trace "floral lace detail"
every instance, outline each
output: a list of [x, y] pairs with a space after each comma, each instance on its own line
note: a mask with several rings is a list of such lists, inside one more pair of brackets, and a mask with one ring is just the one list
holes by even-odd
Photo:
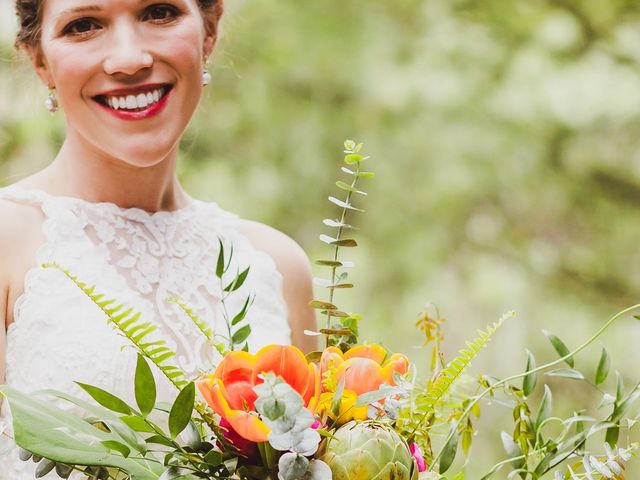
[[[52, 196], [40, 191], [11, 186], [0, 190], [0, 198], [40, 208], [44, 214], [43, 230], [46, 242], [37, 252], [36, 265], [55, 261], [104, 294], [140, 311], [144, 319], [157, 325], [156, 335], [166, 341], [178, 353], [172, 361], [193, 377], [219, 360], [202, 335], [176, 306], [165, 301], [168, 297], [177, 296], [186, 303], [219, 334], [224, 335], [226, 328], [220, 312], [221, 285], [215, 274], [219, 238], [234, 247], [234, 261], [229, 272], [251, 265], [247, 281], [229, 300], [227, 307], [231, 312], [239, 310], [248, 295], [255, 294], [255, 301], [245, 320], [253, 326], [248, 346], [252, 352], [269, 343], [290, 343], [290, 332], [282, 290], [282, 278], [270, 256], [255, 249], [239, 229], [239, 219], [216, 205], [195, 200], [187, 207], [176, 211], [151, 213], [136, 208], [124, 209], [110, 203], [91, 203], [76, 198]], [[71, 282], [59, 271], [36, 266], [26, 274], [24, 292], [14, 306], [15, 321], [7, 331], [6, 384], [27, 392], [50, 387], [83, 396], [75, 381], [98, 385], [133, 402], [132, 379], [136, 356], [126, 341], [109, 326], [103, 313]], [[5, 438], [0, 438], [0, 480], [32, 480], [35, 464], [17, 460], [17, 447]], [[159, 399], [170, 400], [177, 393], [165, 378], [157, 376]], [[10, 424], [9, 408], [2, 406], [0, 421]], [[53, 472], [42, 478], [58, 478]]]

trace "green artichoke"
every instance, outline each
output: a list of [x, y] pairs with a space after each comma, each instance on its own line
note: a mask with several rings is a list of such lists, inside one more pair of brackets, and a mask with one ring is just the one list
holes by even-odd
[[327, 440], [321, 459], [330, 466], [333, 476], [333, 480], [416, 480], [418, 476], [418, 469], [406, 444], [398, 434], [386, 425], [373, 421], [361, 422], [351, 421], [340, 428], [334, 433], [334, 437]]

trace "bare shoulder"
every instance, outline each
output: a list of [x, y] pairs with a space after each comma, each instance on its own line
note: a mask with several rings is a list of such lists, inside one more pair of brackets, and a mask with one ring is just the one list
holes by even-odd
[[43, 215], [40, 209], [32, 205], [23, 204], [3, 199], [0, 199], [0, 259], [0, 293], [6, 301], [4, 307], [0, 313], [5, 323], [11, 323], [13, 319], [11, 315], [13, 304], [22, 291], [24, 276], [27, 270], [32, 267], [35, 260], [35, 253], [43, 241], [42, 229]]
[[259, 222], [247, 220], [241, 220], [241, 228], [243, 232], [251, 242], [254, 247], [267, 253], [274, 259], [281, 274], [305, 274], [310, 271], [308, 259], [304, 251], [292, 238], [280, 231], [274, 228]]
[[312, 351], [317, 347], [314, 337], [304, 336], [304, 330], [316, 330], [315, 312], [308, 306], [313, 297], [311, 270], [308, 258], [305, 252], [292, 238], [276, 229], [258, 222], [246, 220], [241, 220], [241, 229], [255, 248], [269, 254], [273, 259], [283, 278], [283, 293], [289, 312], [289, 322], [292, 329], [292, 341], [304, 351]]

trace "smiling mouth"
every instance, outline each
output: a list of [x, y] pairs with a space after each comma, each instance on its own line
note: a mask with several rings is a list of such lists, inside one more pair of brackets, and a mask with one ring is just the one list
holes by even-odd
[[113, 110], [119, 110], [133, 112], [143, 111], [160, 102], [168, 93], [173, 87], [173, 85], [165, 85], [148, 91], [135, 94], [123, 95], [98, 95], [92, 98], [99, 103]]

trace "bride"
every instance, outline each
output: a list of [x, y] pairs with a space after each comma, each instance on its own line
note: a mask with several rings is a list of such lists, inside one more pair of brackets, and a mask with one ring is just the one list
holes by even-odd
[[[220, 240], [233, 254], [230, 275], [250, 266], [248, 279], [223, 305], [232, 314], [240, 309], [249, 295], [255, 299], [244, 321], [252, 327], [247, 346], [253, 351], [268, 343], [294, 343], [306, 352], [314, 348], [314, 338], [304, 336], [302, 331], [316, 327], [313, 311], [307, 306], [312, 294], [309, 264], [303, 251], [286, 235], [259, 223], [242, 220], [213, 204], [192, 199], [179, 185], [175, 172], [179, 141], [200, 100], [203, 87], [212, 79], [204, 66], [215, 45], [223, 0], [16, 0], [20, 28], [16, 44], [28, 54], [40, 79], [50, 88], [45, 107], [66, 117], [66, 138], [54, 161], [45, 169], [0, 191], [0, 312], [5, 328], [0, 328], [0, 381], [25, 392], [51, 387], [80, 395], [74, 380], [96, 385], [129, 399], [133, 396], [131, 379], [136, 357], [125, 341], [112, 330], [100, 309], [58, 269], [41, 266], [54, 261], [97, 290], [141, 312], [144, 319], [157, 323], [157, 334], [178, 352], [172, 361], [192, 376], [216, 362], [207, 344], [179, 309], [165, 299], [177, 295], [221, 334], [227, 333], [220, 300], [225, 291], [215, 272]], [[35, 463], [19, 461], [16, 448], [6, 431], [0, 437], [0, 480], [26, 480], [34, 478]], [[6, 404], [0, 413], [0, 423], [10, 427], [10, 413]], [[175, 393], [166, 382], [158, 393], [166, 399]], [[54, 470], [44, 478], [58, 478]]]

